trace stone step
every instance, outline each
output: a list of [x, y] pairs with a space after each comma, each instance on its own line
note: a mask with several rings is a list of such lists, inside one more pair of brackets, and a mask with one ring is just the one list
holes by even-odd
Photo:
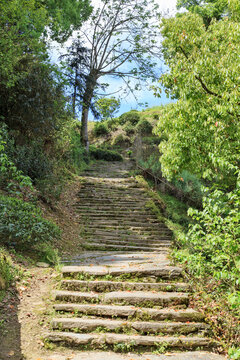
[[[92, 204], [91, 202], [90, 206], [88, 202], [86, 205], [83, 201], [82, 203], [76, 203], [72, 205], [77, 209], [85, 209], [89, 210], [93, 209], [96, 210], [100, 210], [109, 211], [109, 210], [113, 211], [116, 209], [116, 205], [114, 204], [103, 204], [101, 205], [100, 203], [96, 204]], [[125, 210], [129, 212], [132, 212], [145, 209], [145, 206], [140, 206], [132, 204], [128, 204], [128, 206], [119, 204], [117, 206], [118, 211], [119, 210]]]
[[158, 237], [150, 237], [138, 235], [139, 236], [133, 235], [128, 235], [118, 234], [113, 232], [113, 233], [102, 234], [101, 232], [97, 232], [93, 234], [87, 233], [85, 233], [87, 239], [93, 241], [91, 240], [101, 239], [121, 241], [125, 241], [132, 242], [136, 241], [138, 242], [153, 243], [158, 244], [158, 243], [162, 244], [166, 244], [168, 245], [172, 243], [171, 238], [167, 237], [162, 238]]
[[109, 229], [104, 229], [96, 227], [97, 228], [91, 227], [92, 231], [94, 231], [94, 234], [108, 235], [112, 235], [114, 233], [113, 232], [117, 235], [121, 236], [125, 235], [126, 236], [140, 236], [138, 235], [144, 236], [148, 238], [155, 238], [158, 234], [166, 236], [167, 238], [172, 237], [172, 233], [170, 230], [168, 231], [164, 228], [160, 228], [157, 230], [152, 230], [153, 234], [153, 235], [150, 234], [148, 230], [145, 236], [145, 228], [143, 233], [143, 231], [139, 232], [141, 233], [133, 232], [132, 229], [127, 229], [115, 228], [109, 227]]
[[157, 247], [149, 246], [129, 245], [128, 245], [106, 244], [106, 243], [102, 241], [99, 243], [95, 242], [86, 242], [82, 244], [82, 247], [86, 249], [93, 249], [105, 251], [106, 250], [119, 251], [117, 250], [122, 251], [126, 250], [133, 251], [152, 252], [159, 252], [160, 250], [163, 251], [167, 252], [168, 251], [168, 247]]
[[136, 196], [138, 201], [141, 200], [145, 201], [144, 200], [148, 199], [148, 196], [144, 192], [137, 190], [138, 191], [133, 190], [129, 190], [123, 189], [115, 190], [107, 188], [101, 190], [99, 189], [94, 189], [90, 190], [82, 189], [82, 191], [77, 194], [78, 198], [83, 199], [86, 197], [101, 197], [109, 199], [124, 199], [128, 200], [129, 198], [135, 200]]
[[110, 220], [111, 221], [123, 221], [130, 222], [128, 221], [136, 222], [138, 221], [143, 222], [147, 221], [148, 222], [152, 224], [152, 223], [156, 223], [159, 224], [159, 220], [156, 218], [152, 216], [146, 215], [140, 215], [140, 216], [132, 214], [127, 215], [129, 214], [120, 215], [116, 213], [117, 214], [112, 214], [112, 215], [107, 212], [103, 215], [94, 214], [94, 213], [87, 212], [81, 213], [80, 211], [82, 218], [90, 218], [91, 220], [98, 221], [102, 219], [104, 219], [105, 222]]
[[84, 197], [80, 202], [80, 200], [75, 203], [76, 204], [80, 204], [84, 201], [83, 200], [89, 204], [108, 204], [115, 204], [113, 205], [119, 204], [123, 206], [125, 205], [132, 204], [135, 206], [145, 206], [146, 200], [128, 199], [120, 198], [120, 197], [115, 199], [109, 198], [104, 198], [88, 197]]
[[[102, 218], [96, 219], [94, 219], [93, 225], [112, 225], [119, 226], [117, 225], [122, 224], [125, 226], [132, 227], [149, 228], [151, 229], [152, 228], [156, 229], [161, 228], [161, 224], [158, 222], [152, 222], [150, 221], [146, 222], [142, 221], [140, 222], [136, 220], [136, 222], [134, 219], [130, 219], [126, 217], [126, 220], [122, 221], [124, 220], [120, 218], [118, 220], [112, 219], [108, 219], [102, 220]], [[92, 220], [90, 219], [89, 219], [90, 221]], [[83, 222], [86, 223], [86, 221]]]
[[151, 236], [155, 236], [159, 234], [169, 237], [172, 236], [172, 232], [163, 226], [159, 227], [159, 229], [153, 229], [149, 230], [145, 228], [145, 229], [140, 228], [142, 227], [131, 227], [131, 229], [127, 229], [119, 227], [108, 225], [108, 229], [104, 229], [96, 227], [95, 229], [94, 224], [89, 224], [88, 227], [90, 227], [94, 232], [98, 232], [102, 234], [105, 233], [111, 234], [114, 229], [114, 232], [120, 235], [144, 235], [148, 237]]
[[94, 281], [72, 280], [62, 280], [61, 285], [61, 289], [66, 289], [72, 291], [92, 291], [96, 292], [119, 291], [163, 291], [174, 292], [178, 291], [182, 292], [186, 292], [190, 290], [190, 285], [185, 283], [161, 283], [139, 282], [130, 282], [108, 281]]
[[89, 244], [96, 243], [102, 244], [121, 245], [128, 246], [145, 247], [158, 248], [158, 249], [170, 247], [172, 243], [171, 242], [171, 241], [164, 240], [164, 241], [159, 240], [158, 242], [154, 241], [149, 241], [138, 239], [130, 239], [124, 240], [120, 238], [118, 239], [101, 237], [99, 240], [87, 238], [86, 243], [91, 243]]
[[94, 332], [99, 328], [107, 332], [116, 332], [120, 333], [128, 331], [135, 332], [139, 332], [142, 334], [153, 334], [157, 335], [162, 334], [171, 334], [186, 335], [193, 334], [199, 332], [205, 336], [209, 331], [209, 325], [205, 324], [206, 323], [190, 322], [186, 323], [182, 322], [159, 322], [137, 321], [132, 322], [124, 320], [102, 319], [97, 318], [95, 319], [86, 318], [88, 319], [76, 318], [56, 318], [52, 320], [51, 325], [52, 329], [59, 330], [71, 330], [75, 329], [74, 331], [79, 333], [84, 332]]
[[188, 305], [189, 301], [189, 293], [171, 292], [167, 293], [161, 292], [134, 291], [130, 292], [126, 291], [118, 291], [101, 294], [90, 292], [66, 291], [60, 290], [55, 292], [55, 299], [58, 301], [65, 301], [69, 302], [80, 303], [86, 301], [92, 303], [118, 304], [129, 305], [146, 305], [149, 307], [154, 306], [158, 306], [162, 307], [171, 306]]
[[127, 353], [131, 350], [138, 349], [142, 347], [158, 348], [162, 346], [166, 349], [176, 349], [180, 350], [185, 349], [194, 349], [198, 348], [205, 349], [211, 349], [218, 345], [215, 341], [206, 337], [191, 336], [169, 337], [133, 335], [117, 334], [110, 333], [102, 334], [78, 334], [67, 332], [53, 332], [45, 334], [44, 338], [55, 343], [61, 343], [77, 347], [77, 346], [81, 347], [85, 345], [89, 345], [93, 348], [101, 348], [108, 345], [116, 350], [118, 349], [117, 345], [120, 345], [119, 349], [126, 349]]
[[149, 267], [142, 267], [138, 266], [138, 268], [123, 268], [111, 267], [113, 268], [94, 266], [63, 266], [62, 271], [63, 276], [68, 277], [75, 277], [79, 275], [84, 274], [95, 276], [104, 276], [108, 275], [117, 276], [125, 275], [132, 276], [143, 276], [145, 277], [150, 276], [154, 276], [159, 278], [168, 279], [173, 280], [171, 279], [176, 279], [182, 276], [182, 268], [175, 266], [153, 266], [149, 265]]
[[54, 308], [56, 311], [67, 312], [92, 316], [108, 317], [135, 318], [140, 319], [138, 320], [145, 319], [159, 321], [169, 320], [176, 321], [188, 321], [192, 322], [205, 320], [203, 314], [192, 309], [170, 309], [166, 308], [162, 309], [147, 308], [143, 308], [131, 306], [124, 306], [97, 304], [74, 304], [66, 303], [64, 304], [55, 304]]
[[161, 224], [159, 224], [159, 228], [153, 227], [151, 225], [147, 224], [145, 226], [141, 226], [143, 224], [140, 224], [140, 226], [136, 226], [138, 224], [131, 224], [131, 225], [120, 222], [117, 224], [113, 225], [105, 222], [101, 224], [101, 223], [96, 224], [95, 222], [91, 224], [87, 224], [86, 228], [91, 229], [102, 229], [106, 230], [108, 229], [109, 231], [113, 229], [114, 230], [137, 231], [135, 232], [138, 232], [139, 230], [140, 233], [149, 232], [152, 234], [157, 234], [161, 233]]

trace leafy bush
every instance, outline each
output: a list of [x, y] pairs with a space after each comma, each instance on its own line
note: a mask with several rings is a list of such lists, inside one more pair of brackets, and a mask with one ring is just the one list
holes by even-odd
[[[15, 273], [14, 267], [11, 259], [8, 255], [6, 251], [2, 248], [0, 248], [0, 291], [3, 290], [5, 290], [10, 284], [13, 281]], [[1, 301], [1, 296], [0, 299]]]
[[37, 179], [43, 179], [52, 172], [52, 165], [47, 155], [43, 150], [43, 144], [34, 142], [26, 146], [27, 145], [21, 146], [17, 146], [15, 154], [15, 163], [18, 169], [22, 171], [25, 175], [29, 176], [34, 182]]
[[26, 187], [32, 188], [32, 183], [31, 179], [27, 176], [23, 175], [22, 171], [18, 170], [14, 163], [10, 159], [7, 153], [6, 147], [8, 136], [7, 128], [4, 123], [0, 128], [0, 185], [4, 188], [10, 192], [18, 192], [22, 189]]
[[[239, 210], [240, 204], [240, 189], [227, 193], [217, 190], [210, 192], [206, 189], [203, 199], [203, 210], [199, 210], [189, 209], [188, 213], [193, 218], [194, 222], [190, 227], [187, 237], [182, 245], [187, 248], [189, 253], [188, 260], [188, 267], [194, 274], [199, 276], [209, 274], [217, 280], [223, 286], [227, 285], [233, 288], [239, 289], [240, 285], [240, 214]], [[181, 261], [186, 261], [186, 256], [180, 251], [178, 256]]]
[[136, 125], [140, 120], [140, 116], [138, 111], [134, 110], [133, 110], [131, 111], [130, 111], [121, 115], [119, 118], [119, 123], [122, 125], [128, 122], [133, 125]]
[[32, 204], [25, 202], [20, 199], [4, 196], [0, 196], [0, 242], [3, 244], [17, 246], [26, 246], [33, 245], [39, 242], [48, 242], [54, 239], [58, 239], [60, 236], [60, 229], [52, 222], [43, 218], [41, 214], [41, 210], [37, 208]]
[[119, 118], [115, 118], [111, 119], [108, 119], [106, 122], [107, 125], [109, 129], [114, 131], [115, 130], [118, 128], [119, 124]]
[[131, 139], [127, 136], [121, 133], [119, 134], [114, 138], [113, 138], [112, 142], [112, 146], [120, 145], [120, 146], [125, 144], [129, 144], [131, 143]]
[[101, 148], [97, 148], [94, 146], [90, 146], [90, 156], [98, 160], [115, 161], [121, 161], [123, 160], [122, 156], [118, 152]]
[[69, 140], [70, 144], [69, 149], [65, 155], [67, 160], [70, 164], [69, 165], [74, 168], [75, 172], [81, 171], [85, 169], [89, 161], [88, 155], [85, 148], [83, 146], [81, 142], [81, 138], [80, 133], [78, 127], [76, 127], [70, 130], [70, 138]]
[[153, 129], [153, 127], [151, 123], [147, 120], [145, 119], [143, 119], [138, 123], [136, 128], [139, 133], [142, 134], [151, 134]]
[[93, 132], [94, 136], [99, 137], [105, 135], [107, 135], [109, 132], [108, 125], [103, 122], [98, 122], [94, 125]]
[[173, 180], [173, 183], [176, 188], [181, 190], [185, 195], [198, 203], [200, 203], [202, 199], [202, 189], [201, 191], [202, 184], [199, 178], [195, 175], [187, 171], [183, 171], [178, 177]]
[[128, 136], [134, 134], [136, 127], [137, 126], [132, 125], [131, 122], [128, 121], [125, 125], [124, 128], [123, 128]]

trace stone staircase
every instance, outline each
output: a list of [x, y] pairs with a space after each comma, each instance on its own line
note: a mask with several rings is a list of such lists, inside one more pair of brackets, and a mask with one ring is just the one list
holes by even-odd
[[[46, 335], [46, 339], [54, 343], [66, 345], [84, 351], [99, 349], [112, 351], [106, 360], [114, 358], [114, 352], [153, 353], [157, 354], [172, 351], [210, 350], [218, 345], [211, 337], [211, 330], [205, 322], [203, 314], [189, 307], [191, 292], [190, 286], [185, 281], [181, 268], [172, 265], [168, 257], [172, 236], [171, 231], [153, 215], [146, 205], [149, 200], [144, 190], [131, 178], [126, 178], [123, 168], [119, 173], [114, 163], [107, 167], [100, 164], [85, 178], [75, 208], [81, 215], [80, 225], [84, 248], [88, 251], [63, 259], [62, 280], [55, 292], [55, 316], [51, 323], [51, 331]], [[200, 359], [197, 355], [192, 355], [192, 359]], [[208, 353], [202, 359], [210, 359]]]

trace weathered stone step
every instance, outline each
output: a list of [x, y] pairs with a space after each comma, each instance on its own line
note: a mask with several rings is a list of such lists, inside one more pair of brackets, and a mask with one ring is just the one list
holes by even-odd
[[117, 276], [125, 275], [134, 276], [154, 276], [165, 279], [174, 279], [178, 278], [182, 276], [182, 268], [175, 266], [150, 266], [146, 268], [145, 267], [141, 268], [140, 266], [137, 268], [122, 268], [112, 267], [112, 268], [93, 266], [94, 267], [88, 266], [63, 266], [62, 271], [63, 276], [77, 276], [80, 274], [86, 274], [94, 276], [104, 276], [108, 275]]
[[[160, 240], [156, 242], [157, 241], [149, 241], [138, 239], [130, 239], [124, 240], [120, 238], [118, 239], [101, 237], [97, 240], [88, 238], [86, 241], [86, 243], [94, 244], [98, 243], [101, 245], [105, 244], [118, 245], [141, 247], [148, 247], [160, 249], [170, 247], [171, 245], [171, 241], [164, 240], [162, 241]], [[100, 239], [100, 244], [99, 242]]]
[[146, 319], [158, 321], [168, 320], [177, 321], [188, 321], [192, 322], [205, 320], [203, 314], [192, 309], [170, 309], [166, 308], [162, 309], [142, 308], [131, 306], [125, 306], [97, 304], [74, 304], [67, 303], [63, 304], [55, 304], [54, 307], [56, 311], [67, 312], [78, 314], [90, 315], [94, 316], [107, 317], [116, 317], [131, 318]]
[[94, 221], [98, 221], [102, 219], [109, 221], [116, 221], [116, 220], [120, 221], [124, 221], [129, 222], [129, 221], [133, 222], [137, 222], [138, 221], [143, 222], [147, 221], [152, 224], [153, 223], [158, 223], [159, 225], [159, 221], [156, 217], [147, 215], [142, 215], [126, 214], [120, 215], [116, 213], [114, 214], [109, 214], [107, 211], [105, 214], [101, 215], [96, 214], [92, 213], [84, 212], [85, 213], [80, 212], [80, 213], [83, 218], [88, 217], [86, 218], [94, 219]]
[[189, 293], [171, 292], [167, 293], [159, 292], [152, 292], [134, 291], [130, 292], [126, 291], [118, 291], [101, 294], [95, 293], [85, 292], [69, 291], [65, 291], [61, 290], [55, 292], [55, 299], [58, 301], [65, 301], [78, 303], [86, 301], [92, 303], [108, 303], [130, 305], [137, 305], [141, 304], [143, 306], [144, 304], [148, 306], [157, 306], [164, 307], [169, 306], [188, 305], [189, 301]]
[[118, 188], [120, 189], [107, 187], [97, 188], [87, 188], [85, 187], [81, 189], [81, 191], [76, 195], [80, 198], [88, 195], [91, 196], [105, 196], [114, 198], [115, 197], [133, 197], [131, 198], [137, 197], [143, 199], [144, 199], [148, 198], [147, 194], [143, 191], [140, 189], [136, 189]]
[[109, 332], [113, 332], [116, 330], [119, 332], [123, 332], [127, 330], [140, 332], [142, 334], [153, 334], [157, 335], [161, 333], [162, 334], [176, 334], [180, 335], [182, 334], [187, 335], [195, 333], [200, 332], [205, 335], [209, 329], [209, 325], [205, 324], [206, 323], [190, 322], [186, 323], [182, 322], [158, 322], [136, 321], [133, 322], [124, 320], [101, 319], [95, 318], [97, 319], [68, 318], [56, 318], [52, 320], [51, 325], [52, 329], [63, 330], [69, 330], [76, 329], [75, 332], [93, 332], [97, 330], [97, 328], [104, 328], [104, 331]]
[[53, 332], [45, 335], [45, 339], [52, 342], [59, 343], [64, 343], [72, 346], [76, 346], [91, 345], [92, 348], [101, 348], [105, 345], [113, 346], [119, 344], [129, 344], [131, 347], [125, 347], [129, 353], [129, 349], [138, 349], [142, 347], [148, 347], [157, 349], [158, 347], [163, 346], [167, 349], [194, 349], [198, 348], [205, 349], [210, 349], [218, 345], [214, 340], [204, 337], [191, 337], [193, 336], [188, 337], [184, 336], [180, 337], [169, 337], [133, 335], [117, 334], [108, 333], [104, 334], [78, 334], [66, 332]]
[[131, 245], [123, 245], [111, 244], [107, 244], [103, 241], [99, 242], [101, 243], [93, 242], [86, 242], [81, 245], [86, 249], [93, 249], [105, 251], [106, 250], [111, 250], [115, 251], [119, 250], [120, 251], [127, 250], [132, 251], [153, 252], [159, 252], [161, 249], [162, 253], [163, 251], [167, 252], [168, 251], [168, 247], [154, 247], [149, 245], [147, 248], [147, 246]]
[[104, 198], [88, 197], [84, 197], [80, 202], [80, 200], [76, 202], [76, 204], [80, 204], [84, 201], [83, 200], [89, 203], [94, 204], [115, 204], [117, 203], [121, 205], [133, 204], [136, 206], [144, 206], [146, 202], [146, 200], [128, 199], [121, 197], [113, 199], [111, 198]]
[[117, 291], [125, 291], [123, 290], [130, 291], [163, 291], [174, 292], [178, 291], [182, 292], [186, 292], [190, 290], [190, 285], [185, 283], [164, 283], [130, 282], [106, 281], [94, 281], [72, 280], [62, 280], [61, 284], [61, 288], [64, 289], [76, 291], [92, 291], [96, 292]]
[[109, 233], [107, 233], [103, 234], [99, 232], [97, 232], [93, 234], [87, 233], [84, 234], [86, 235], [88, 240], [89, 240], [102, 239], [110, 240], [123, 241], [133, 242], [135, 241], [139, 242], [152, 243], [159, 244], [157, 243], [164, 244], [168, 244], [168, 245], [172, 243], [171, 238], [166, 236], [167, 237], [152, 237], [148, 238], [147, 236], [135, 235], [126, 235], [114, 233], [115, 232]]
[[[140, 236], [138, 235], [144, 236], [148, 239], [155, 238], [160, 234], [165, 236], [168, 238], [172, 236], [172, 232], [171, 231], [161, 227], [157, 230], [152, 230], [152, 232], [147, 231], [145, 235], [145, 229], [139, 233], [131, 231], [131, 229], [127, 229], [115, 228], [110, 227], [109, 229], [104, 229], [96, 227], [95, 229], [93, 226], [92, 231], [94, 231], [94, 234], [109, 235], [115, 234], [118, 236]], [[93, 232], [89, 233], [92, 234], [93, 234]], [[153, 236], [152, 234], [153, 231]]]
[[[105, 204], [101, 205], [100, 203], [96, 204], [92, 204], [91, 202], [90, 206], [88, 202], [86, 205], [83, 201], [82, 203], [77, 203], [73, 204], [74, 207], [78, 209], [95, 210], [113, 211], [116, 209], [116, 205], [114, 204], [108, 203], [110, 204]], [[144, 206], [140, 206], [132, 204], [128, 204], [128, 207], [126, 207], [125, 203], [124, 205], [118, 204], [118, 205], [117, 209], [119, 210], [123, 209], [121, 210], [127, 209], [125, 210], [131, 212], [137, 211], [141, 209], [144, 209]]]
[[[114, 234], [118, 236], [136, 236], [138, 237], [139, 235], [144, 236], [148, 239], [155, 238], [159, 234], [167, 236], [167, 237], [172, 236], [172, 231], [166, 228], [161, 227], [161, 228], [157, 230], [153, 230], [154, 234], [152, 236], [151, 233], [147, 232], [147, 234], [144, 234], [144, 232], [139, 233], [133, 232], [130, 230], [123, 229], [119, 229], [119, 228], [114, 230]], [[113, 233], [112, 229], [101, 229], [95, 228], [97, 229], [92, 229], [94, 230], [94, 234], [105, 235], [112, 235]]]
[[116, 229], [128, 231], [139, 231], [140, 233], [145, 232], [149, 232], [152, 234], [157, 234], [161, 232], [161, 225], [159, 222], [159, 228], [155, 227], [151, 227], [153, 226], [149, 224], [144, 225], [146, 226], [140, 226], [142, 225], [141, 223], [138, 227], [139, 224], [135, 223], [136, 224], [126, 224], [122, 222], [118, 222], [120, 223], [114, 225], [109, 223], [103, 222], [102, 224], [100, 223], [96, 224], [94, 221], [92, 224], [88, 224], [86, 227], [89, 229], [104, 229], [106, 228], [110, 230], [113, 229], [115, 230]]

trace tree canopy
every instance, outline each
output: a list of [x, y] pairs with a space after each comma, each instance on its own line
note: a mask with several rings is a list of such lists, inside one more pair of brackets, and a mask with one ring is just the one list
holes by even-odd
[[218, 178], [229, 177], [229, 171], [233, 175], [239, 164], [239, 140], [240, 136], [239, 121], [239, 75], [240, 67], [239, 58], [240, 52], [239, 48], [240, 32], [239, 23], [225, 19], [218, 22], [213, 20], [207, 31], [201, 16], [189, 12], [182, 16], [163, 20], [162, 27], [164, 59], [169, 68], [168, 72], [161, 77], [160, 81], [171, 95], [177, 99], [176, 103], [167, 107], [158, 126], [158, 133], [164, 132], [167, 136], [167, 140], [161, 143], [160, 148], [162, 153], [161, 160], [165, 176], [171, 177], [183, 169], [189, 169], [203, 177]]

